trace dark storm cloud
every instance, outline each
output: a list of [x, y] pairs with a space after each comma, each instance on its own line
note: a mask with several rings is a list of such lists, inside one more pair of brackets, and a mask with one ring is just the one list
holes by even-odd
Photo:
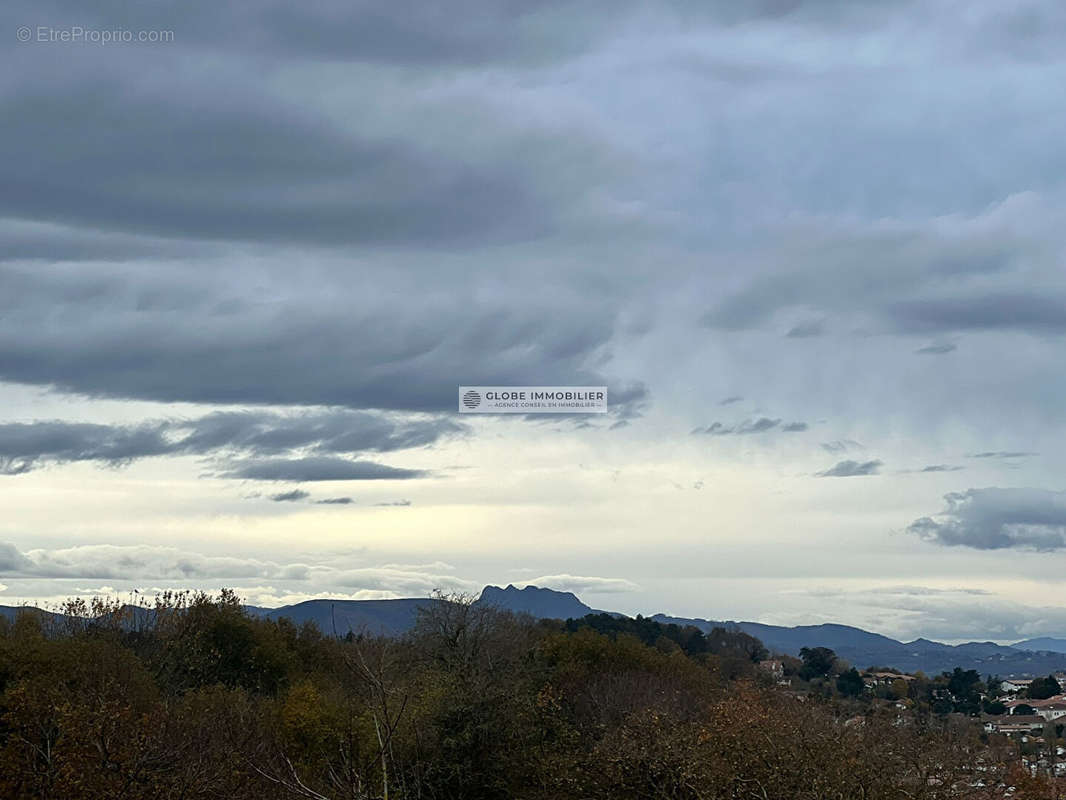
[[818, 477], [850, 477], [875, 475], [879, 474], [880, 468], [884, 463], [879, 460], [872, 460], [864, 462], [860, 462], [852, 460], [845, 460], [839, 462], [832, 467], [824, 471], [815, 474]]
[[959, 471], [964, 469], [964, 467], [955, 465], [946, 465], [940, 464], [938, 465], [930, 465], [921, 469], [920, 472], [927, 473], [944, 472]]
[[1010, 459], [1034, 456], [1039, 454], [1034, 452], [1020, 451], [986, 451], [967, 455], [969, 458], [984, 459]]
[[[294, 287], [282, 302], [234, 291], [235, 282], [217, 286], [208, 275], [189, 274], [184, 289], [175, 278], [157, 278], [137, 272], [85, 276], [66, 269], [17, 270], [0, 268], [0, 295], [0, 379], [46, 385], [95, 396], [190, 402], [319, 405], [408, 410], [455, 410], [455, 385], [608, 385], [611, 413], [624, 417], [638, 415], [648, 393], [640, 383], [609, 381], [587, 364], [607, 358], [617, 318], [614, 310], [560, 290], [499, 297], [495, 303], [464, 301], [465, 288], [451, 287], [452, 297], [410, 294], [403, 275], [395, 292], [382, 297]], [[364, 280], [387, 285], [380, 271], [351, 269], [345, 285]], [[48, 327], [38, 324], [44, 313], [50, 318]]]
[[[827, 0], [758, 0], [752, 3], [675, 1], [651, 9], [635, 0], [562, 3], [557, 0], [467, 0], [447, 6], [402, 2], [316, 3], [296, 9], [275, 1], [227, 10], [199, 1], [172, 10], [153, 4], [16, 3], [11, 14], [41, 24], [174, 30], [174, 42], [152, 47], [72, 48], [11, 47], [6, 67], [20, 80], [0, 85], [7, 169], [0, 185], [0, 213], [22, 220], [143, 237], [245, 248], [249, 242], [291, 247], [307, 262], [323, 248], [351, 258], [317, 286], [294, 266], [291, 286], [266, 285], [258, 298], [258, 275], [233, 274], [229, 285], [207, 285], [208, 297], [143, 293], [181, 308], [181, 314], [136, 310], [128, 289], [108, 287], [88, 302], [19, 303], [12, 315], [0, 317], [0, 378], [94, 396], [211, 403], [291, 404], [422, 410], [451, 408], [455, 384], [600, 384], [619, 310], [636, 286], [623, 274], [567, 308], [531, 298], [522, 285], [480, 293], [479, 276], [456, 276], [454, 307], [431, 303], [421, 274], [370, 297], [387, 267], [357, 262], [380, 254], [462, 252], [476, 263], [486, 246], [544, 246], [539, 256], [552, 260], [569, 243], [603, 247], [642, 225], [681, 224], [674, 210], [689, 200], [661, 161], [702, 164], [702, 152], [652, 153], [641, 127], [594, 103], [570, 106], [569, 77], [543, 71], [548, 63], [578, 55], [582, 81], [587, 57], [608, 46], [626, 65], [641, 47], [625, 53], [631, 23], [654, 18], [658, 37], [648, 70], [674, 61], [672, 30], [719, 35], [721, 26], [756, 19], [798, 30], [859, 20], [871, 27], [898, 3], [850, 3]], [[856, 282], [873, 283], [869, 236], [827, 280], [801, 280], [800, 301], [842, 294]], [[950, 245], [924, 261], [935, 274], [948, 275], [979, 261], [994, 270], [1004, 259]], [[784, 302], [755, 290], [750, 314], [762, 319]], [[180, 272], [196, 292], [204, 278], [195, 267]], [[693, 197], [692, 216], [703, 216], [712, 200]], [[32, 330], [43, 309], [51, 316], [48, 331]], [[611, 406], [620, 419], [629, 417], [636, 403]], [[916, 255], [905, 242], [894, 244], [903, 259]], [[733, 186], [733, 180], [703, 181], [698, 184]], [[152, 283], [144, 269], [131, 281]]]
[[152, 456], [203, 455], [216, 457], [233, 452], [264, 456], [305, 450], [321, 454], [354, 454], [364, 452], [388, 452], [430, 446], [445, 438], [468, 433], [467, 426], [443, 417], [418, 417], [338, 410], [287, 414], [262, 411], [220, 412], [189, 420], [159, 420], [131, 426], [46, 421], [0, 424], [0, 474], [19, 475], [46, 464], [88, 461], [117, 465]]
[[[139, 92], [123, 85], [95, 82], [0, 97], [8, 167], [0, 193], [0, 214], [19, 218], [58, 221], [109, 230], [183, 238], [305, 242], [318, 244], [486, 242], [541, 232], [550, 225], [548, 208], [531, 197], [532, 183], [507, 164], [464, 163], [400, 140], [373, 140], [333, 126], [301, 109], [289, 108], [247, 91], [216, 96], [206, 85], [200, 94]], [[78, 118], [77, 128], [65, 123]]]
[[249, 459], [234, 462], [222, 473], [221, 477], [253, 480], [294, 482], [392, 480], [407, 480], [425, 477], [430, 474], [424, 470], [398, 468], [367, 461], [352, 461], [341, 458], [318, 456], [292, 459], [275, 458]]
[[765, 417], [748, 420], [730, 426], [720, 422], [715, 422], [705, 427], [698, 427], [692, 430], [691, 434], [702, 434], [718, 436], [727, 435], [742, 435], [762, 433], [778, 429], [785, 432], [801, 432], [809, 429], [806, 422], [792, 422], [782, 425], [782, 420]]
[[741, 401], [744, 399], [743, 396], [737, 395], [733, 395], [723, 398], [719, 403], [719, 405], [724, 406], [736, 403]]
[[326, 498], [315, 501], [316, 504], [333, 505], [348, 505], [354, 503], [353, 499], [349, 497], [334, 497], [332, 498]]
[[275, 502], [296, 502], [309, 498], [311, 493], [297, 489], [287, 492], [270, 495], [269, 499]]
[[960, 546], [984, 550], [1016, 548], [1046, 551], [1066, 548], [1066, 493], [1032, 488], [1004, 488], [990, 487], [945, 494], [946, 507], [939, 515], [917, 519], [908, 526], [908, 531], [928, 541], [945, 546]]

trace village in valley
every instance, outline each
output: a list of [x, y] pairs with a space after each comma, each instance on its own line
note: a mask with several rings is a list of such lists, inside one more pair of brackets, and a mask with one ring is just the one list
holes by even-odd
[[1043, 677], [1016, 677], [980, 676], [976, 670], [955, 669], [932, 677], [920, 672], [910, 674], [887, 667], [872, 667], [862, 672], [838, 660], [829, 648], [803, 648], [800, 659], [777, 655], [759, 662], [763, 677], [800, 702], [809, 702], [812, 697], [854, 701], [856, 713], [845, 721], [847, 726], [863, 725], [871, 715], [895, 714], [901, 723], [911, 712], [932, 713], [968, 726], [978, 726], [990, 750], [1021, 766], [1028, 774], [1066, 779], [1066, 669]]

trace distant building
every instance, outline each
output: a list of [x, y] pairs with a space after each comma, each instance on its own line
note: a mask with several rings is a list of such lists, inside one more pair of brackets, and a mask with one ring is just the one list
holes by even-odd
[[770, 675], [777, 685], [782, 686], [791, 686], [792, 680], [784, 676], [784, 665], [782, 661], [772, 659], [759, 662], [759, 667]]
[[780, 679], [784, 677], [784, 665], [782, 661], [778, 660], [764, 660], [759, 662], [759, 667], [770, 674], [775, 679]]
[[1047, 704], [1035, 709], [1038, 715], [1049, 721], [1056, 720], [1066, 716], [1066, 702], [1060, 700], [1054, 703]]
[[1028, 734], [1042, 732], [1046, 721], [1043, 717], [1036, 715], [1011, 715], [1009, 716], [986, 716], [982, 718], [984, 730], [989, 733], [999, 733], [1008, 735], [1017, 734]]
[[873, 688], [877, 686], [890, 686], [897, 680], [903, 680], [907, 682], [915, 680], [914, 676], [900, 673], [890, 672], [867, 672], [862, 675], [864, 683], [867, 688]]
[[1059, 694], [1050, 698], [1040, 700], [1032, 699], [1026, 699], [1012, 700], [1005, 703], [1009, 714], [1015, 715], [1015, 709], [1024, 706], [1032, 708], [1035, 714], [1048, 721], [1057, 720], [1066, 716], [1066, 695]]
[[1023, 679], [1013, 678], [1002, 680], [1000, 685], [1003, 691], [1010, 694], [1015, 694], [1027, 690], [1033, 681], [1033, 679]]

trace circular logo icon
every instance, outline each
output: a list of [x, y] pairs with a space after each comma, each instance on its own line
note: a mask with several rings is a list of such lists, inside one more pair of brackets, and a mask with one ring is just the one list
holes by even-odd
[[464, 393], [462, 400], [464, 406], [469, 409], [475, 409], [481, 404], [481, 396], [476, 390], [469, 390]]

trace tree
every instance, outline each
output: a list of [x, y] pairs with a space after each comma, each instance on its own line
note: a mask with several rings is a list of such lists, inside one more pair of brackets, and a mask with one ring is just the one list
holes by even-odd
[[840, 693], [846, 696], [855, 697], [860, 695], [865, 687], [862, 677], [856, 669], [850, 668], [839, 676], [837, 680], [837, 688]]
[[1061, 693], [1062, 689], [1060, 685], [1053, 675], [1049, 675], [1045, 678], [1038, 678], [1033, 680], [1028, 689], [1027, 696], [1032, 699], [1046, 699], [1057, 695]]
[[803, 661], [803, 667], [800, 674], [806, 681], [814, 677], [820, 677], [828, 675], [836, 662], [836, 655], [833, 650], [825, 647], [805, 648], [800, 649], [800, 656]]
[[945, 684], [952, 705], [951, 710], [968, 715], [975, 715], [981, 711], [981, 696], [984, 690], [984, 686], [981, 682], [979, 673], [975, 670], [965, 670], [957, 667], [950, 673], [944, 673], [938, 680]]
[[1002, 715], [1007, 712], [1007, 708], [1001, 700], [995, 699], [985, 699], [983, 702], [983, 709], [986, 714], [995, 715]]

